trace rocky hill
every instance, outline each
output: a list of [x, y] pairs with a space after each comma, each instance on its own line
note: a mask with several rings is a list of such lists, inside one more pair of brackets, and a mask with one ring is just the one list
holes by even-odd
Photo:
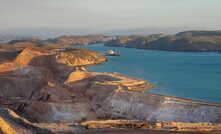
[[61, 36], [54, 39], [49, 39], [46, 41], [52, 42], [52, 43], [61, 45], [65, 46], [82, 45], [86, 45], [98, 43], [104, 43], [109, 41], [113, 39], [113, 37], [112, 36], [100, 35], [93, 35], [77, 36], [70, 36], [64, 35], [66, 36]]
[[85, 49], [78, 48], [76, 49], [77, 48], [70, 49], [69, 47], [69, 49], [63, 52], [60, 52], [57, 56], [57, 61], [60, 63], [64, 63], [69, 65], [70, 66], [87, 65], [103, 63], [104, 62], [108, 60], [103, 56], [102, 56], [97, 53], [96, 52]]
[[[114, 128], [117, 134], [123, 132], [128, 133], [127, 129], [131, 130], [130, 133], [141, 132], [150, 132], [154, 134], [178, 134], [195, 132], [199, 134], [206, 133], [219, 133], [221, 130], [220, 122], [221, 124], [221, 105], [195, 101], [153, 94], [144, 94], [143, 92], [155, 86], [147, 81], [130, 77], [117, 73], [90, 72], [85, 69], [88, 65], [95, 64], [99, 64], [105, 62], [106, 58], [95, 52], [85, 49], [56, 49], [52, 50], [36, 47], [28, 47], [20, 50], [2, 50], [3, 55], [0, 53], [0, 112], [0, 133], [25, 133], [29, 134], [40, 133], [69, 133], [74, 131], [81, 133], [90, 133], [94, 131], [99, 134], [95, 129], [100, 128], [100, 133], [110, 132], [110, 128]], [[135, 132], [134, 128], [138, 129]]]
[[1, 36], [0, 37], [0, 43], [6, 43], [11, 41], [14, 40], [22, 39], [23, 37], [23, 39], [26, 38], [33, 38], [29, 36], [24, 36], [10, 35], [3, 35]]
[[[221, 31], [185, 31], [187, 32], [182, 32], [175, 35], [165, 35], [161, 34], [145, 36], [141, 36], [141, 37], [137, 36], [136, 38], [130, 36], [124, 37], [118, 37], [114, 40], [110, 41], [105, 44], [107, 46], [116, 46], [121, 47], [136, 48], [154, 50], [176, 51], [203, 51], [221, 51]], [[128, 39], [126, 41], [122, 42], [123, 38], [124, 38]]]
[[33, 37], [27, 38], [20, 38], [13, 40], [8, 41], [10, 42], [0, 43], [0, 49], [15, 50], [15, 49], [17, 50], [22, 49], [28, 47], [40, 47], [46, 49], [52, 49], [50, 50], [57, 49], [62, 49], [77, 45], [87, 45], [99, 43], [105, 43], [113, 39], [115, 37], [113, 36], [100, 35], [96, 35], [74, 36], [69, 36], [65, 35], [53, 39], [41, 40], [43, 39]]

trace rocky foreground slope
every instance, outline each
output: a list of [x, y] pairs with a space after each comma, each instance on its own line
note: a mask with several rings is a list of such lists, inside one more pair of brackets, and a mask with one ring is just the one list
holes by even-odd
[[170, 35], [158, 34], [146, 36], [119, 36], [114, 40], [109, 41], [104, 45], [108, 46], [121, 47], [136, 48], [152, 50], [156, 50], [177, 51], [199, 51], [197, 52], [204, 51], [221, 51], [221, 31], [185, 31], [187, 32], [182, 32], [175, 35]]
[[[102, 63], [108, 60], [106, 58], [92, 51], [84, 49], [57, 49], [51, 50], [35, 47], [26, 47], [28, 48], [11, 50], [5, 49], [0, 52], [0, 107], [0, 132], [12, 134], [20, 133], [24, 134], [45, 133], [68, 133], [72, 132], [85, 133], [138, 133], [147, 132], [155, 134], [165, 134], [169, 133], [173, 134], [190, 133], [221, 133], [221, 105], [188, 100], [154, 94], [143, 94], [144, 91], [155, 86], [148, 82], [116, 73], [108, 73], [92, 72], [86, 71], [85, 66]], [[130, 128], [130, 132], [126, 131]]]

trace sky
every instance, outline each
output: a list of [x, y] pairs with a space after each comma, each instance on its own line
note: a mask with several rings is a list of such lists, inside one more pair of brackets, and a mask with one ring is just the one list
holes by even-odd
[[5, 34], [18, 34], [50, 36], [56, 36], [60, 34], [134, 34], [166, 33], [170, 34], [187, 30], [221, 30], [221, 0], [0, 0], [0, 35]]

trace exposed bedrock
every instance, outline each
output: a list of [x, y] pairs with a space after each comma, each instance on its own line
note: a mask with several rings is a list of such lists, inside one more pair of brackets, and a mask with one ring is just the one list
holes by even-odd
[[54, 134], [53, 132], [49, 130], [44, 128], [40, 128], [40, 127], [34, 125], [28, 121], [26, 119], [22, 118], [15, 113], [11, 110], [4, 108], [0, 107], [0, 133], [3, 134]]
[[137, 120], [106, 120], [90, 121], [86, 121], [79, 124], [77, 123], [32, 123], [23, 118], [22, 118], [12, 111], [8, 109], [0, 107], [0, 133], [9, 134], [59, 134], [80, 133], [109, 133], [113, 134], [124, 133], [137, 133], [166, 134], [218, 134], [221, 130], [220, 124], [208, 123], [192, 123], [174, 122], [160, 123], [152, 124], [145, 122]]
[[142, 95], [144, 94], [135, 93], [127, 92], [129, 93], [114, 92], [112, 96], [108, 97], [103, 103], [101, 108], [100, 111], [104, 111], [105, 114], [115, 117], [119, 118], [120, 117], [133, 119], [133, 118], [146, 121], [150, 121], [155, 120], [163, 122], [171, 122], [169, 121], [180, 122], [221, 122], [221, 116], [220, 110], [221, 112], [221, 106], [219, 105], [216, 106], [207, 104], [199, 103], [191, 101], [187, 101], [174, 98], [150, 94]]
[[80, 121], [85, 119], [96, 119], [95, 113], [91, 110], [91, 106], [84, 97], [80, 96], [74, 92], [72, 92], [65, 88], [63, 83], [66, 79], [70, 72], [74, 71], [80, 65], [96, 64], [101, 63], [106, 61], [106, 58], [92, 51], [84, 49], [75, 49], [66, 51], [58, 52], [53, 53], [50, 51], [43, 50], [39, 48], [26, 48], [16, 57], [14, 61], [8, 61], [0, 64], [0, 93], [0, 102], [1, 106], [7, 107], [14, 110], [19, 114], [28, 119], [35, 122], [69, 122]]
[[87, 85], [87, 81], [84, 85], [84, 81], [79, 81], [68, 85], [76, 91], [76, 90], [84, 96], [89, 99], [95, 111], [99, 118], [103, 118], [120, 119], [118, 118], [127, 119], [137, 119], [145, 121], [159, 121], [166, 122], [170, 121], [183, 122], [216, 122], [221, 123], [221, 104], [213, 104], [182, 99], [171, 97], [163, 96], [155, 94], [145, 94], [128, 90], [121, 90], [125, 88], [121, 87], [119, 91], [119, 85], [110, 84], [111, 82], [104, 84], [104, 82], [94, 82], [96, 83], [91, 82]]

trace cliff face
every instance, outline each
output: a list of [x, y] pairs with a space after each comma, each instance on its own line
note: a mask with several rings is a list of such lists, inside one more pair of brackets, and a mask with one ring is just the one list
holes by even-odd
[[[220, 116], [220, 105], [214, 105], [199, 103], [191, 101], [187, 101], [171, 97], [167, 97], [156, 95], [151, 94], [143, 95], [139, 94], [123, 93], [114, 93], [113, 97], [108, 98], [108, 99], [104, 101], [106, 102], [103, 106], [108, 106], [103, 108], [102, 109], [106, 114], [111, 116], [115, 118], [124, 118], [129, 116], [126, 115], [130, 115], [129, 118], [133, 118], [145, 121], [156, 120], [162, 122], [217, 122], [221, 123]], [[113, 107], [107, 110], [106, 110], [109, 105]], [[127, 101], [130, 100], [130, 102]]]
[[127, 42], [121, 42], [119, 41], [123, 39], [120, 36], [116, 39], [105, 44], [107, 46], [115, 46], [122, 47], [137, 48], [153, 50], [157, 50], [176, 51], [221, 51], [221, 31], [188, 31], [186, 32], [182, 32], [175, 35], [164, 35], [160, 34], [156, 35], [143, 36], [135, 38], [131, 38], [130, 36], [123, 38], [127, 38]]

